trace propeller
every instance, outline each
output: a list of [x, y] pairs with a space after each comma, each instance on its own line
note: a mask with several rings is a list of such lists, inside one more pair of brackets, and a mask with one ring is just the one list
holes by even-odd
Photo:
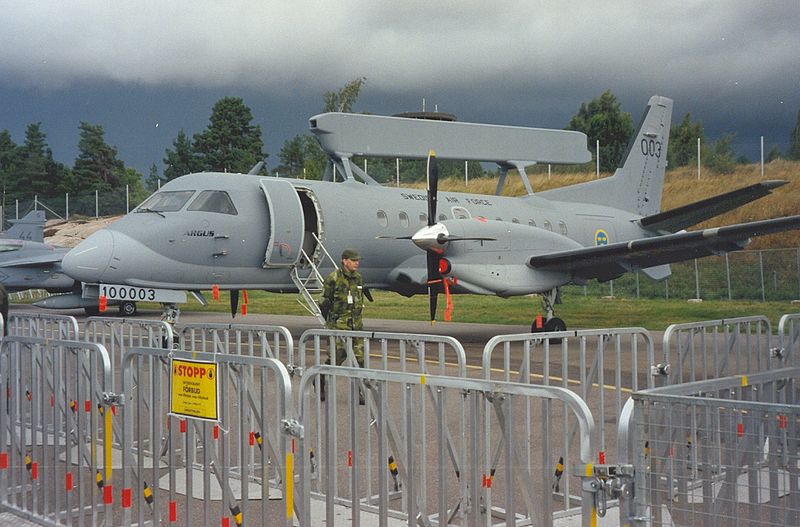
[[[429, 298], [429, 307], [431, 323], [434, 324], [437, 305], [438, 295], [438, 285], [435, 281], [441, 282], [442, 277], [439, 271], [439, 267], [443, 246], [441, 251], [437, 251], [432, 248], [426, 248], [427, 262], [427, 278]], [[439, 174], [438, 165], [435, 152], [431, 149], [428, 154], [426, 171], [427, 175], [427, 183], [428, 227], [432, 227], [436, 224], [436, 220], [438, 197], [438, 178]]]

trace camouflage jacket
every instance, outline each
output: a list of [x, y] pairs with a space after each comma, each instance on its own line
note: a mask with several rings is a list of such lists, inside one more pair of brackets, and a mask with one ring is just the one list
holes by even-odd
[[362, 312], [364, 305], [364, 297], [363, 278], [358, 271], [349, 273], [342, 269], [336, 269], [325, 278], [320, 308], [329, 326], [335, 326], [337, 321], [344, 320], [351, 329], [360, 329]]

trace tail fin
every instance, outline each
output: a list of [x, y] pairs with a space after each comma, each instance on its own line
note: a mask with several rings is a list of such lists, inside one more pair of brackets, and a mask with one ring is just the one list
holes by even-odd
[[46, 221], [45, 211], [41, 210], [33, 210], [19, 220], [8, 220], [14, 225], [2, 234], [2, 238], [12, 239], [16, 239], [39, 242], [43, 242], [44, 238], [43, 232]]
[[621, 167], [611, 177], [547, 191], [538, 194], [549, 199], [590, 203], [608, 206], [632, 212], [642, 216], [652, 215], [660, 211], [673, 104], [671, 99], [657, 95], [651, 97], [640, 124], [629, 145]]

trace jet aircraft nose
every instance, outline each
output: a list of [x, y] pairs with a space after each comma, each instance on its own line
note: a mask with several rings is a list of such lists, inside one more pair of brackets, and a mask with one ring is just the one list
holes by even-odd
[[109, 265], [114, 249], [114, 235], [109, 229], [101, 229], [91, 235], [64, 256], [61, 265], [64, 272], [75, 280], [87, 283], [96, 283], [100, 282]]

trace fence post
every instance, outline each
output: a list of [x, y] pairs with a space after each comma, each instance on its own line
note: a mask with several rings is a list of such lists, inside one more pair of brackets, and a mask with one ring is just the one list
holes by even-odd
[[126, 214], [130, 212], [129, 203], [129, 186], [130, 185], [126, 184]]
[[15, 219], [19, 220], [19, 199], [17, 199], [15, 200], [16, 206], [16, 210]]
[[636, 294], [637, 301], [639, 298], [640, 300], [640, 289], [639, 276], [639, 272], [638, 269], [635, 273]]
[[700, 292], [700, 282], [699, 271], [698, 262], [696, 258], [694, 260], [695, 273], [696, 291], [696, 296], [695, 298], [699, 300], [701, 299]]
[[65, 221], [69, 221], [69, 192], [65, 193]]
[[730, 271], [729, 261], [729, 257], [728, 253], [725, 253], [725, 257], [726, 273], [727, 281], [728, 297], [729, 301], [732, 300], [731, 280]]
[[764, 278], [763, 259], [763, 251], [759, 249], [759, 260], [760, 276], [761, 284], [762, 298], [762, 302], [766, 302], [765, 293], [765, 282]]
[[95, 192], [95, 196], [96, 214], [96, 219], [99, 218], [99, 197], [98, 190], [96, 190]]
[[34, 198], [34, 210], [38, 210], [38, 195], [35, 195]]

